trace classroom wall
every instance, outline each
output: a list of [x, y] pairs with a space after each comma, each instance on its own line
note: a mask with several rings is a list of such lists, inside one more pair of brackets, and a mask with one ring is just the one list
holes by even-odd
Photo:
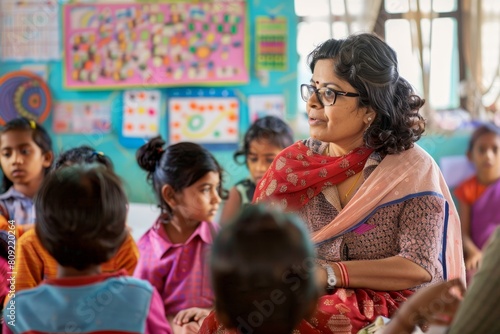
[[[248, 111], [246, 105], [246, 96], [256, 94], [283, 94], [286, 102], [287, 120], [293, 123], [296, 118], [298, 87], [296, 77], [297, 54], [296, 49], [296, 30], [297, 20], [295, 16], [293, 2], [278, 0], [248, 0], [247, 5], [248, 14], [247, 18], [248, 24], [247, 28], [249, 52], [249, 64], [250, 81], [246, 84], [226, 87], [234, 90], [241, 102], [240, 125], [240, 138], [248, 127]], [[63, 70], [61, 61], [44, 63], [35, 63], [47, 65], [48, 83], [54, 100], [65, 101], [102, 101], [110, 104], [112, 109], [112, 130], [110, 134], [81, 135], [55, 134], [52, 130], [52, 115], [43, 124], [50, 132], [54, 141], [54, 147], [56, 154], [72, 147], [84, 144], [90, 145], [103, 152], [111, 158], [115, 165], [117, 173], [126, 180], [126, 188], [131, 202], [154, 203], [155, 199], [150, 187], [145, 180], [145, 173], [139, 169], [135, 160], [135, 149], [123, 147], [118, 140], [118, 134], [121, 127], [120, 120], [121, 111], [120, 97], [121, 91], [80, 91], [68, 90], [63, 87]], [[288, 20], [288, 68], [284, 71], [271, 71], [257, 74], [254, 66], [255, 50], [253, 34], [256, 17], [261, 15], [272, 16], [285, 16]], [[248, 174], [244, 166], [236, 165], [231, 157], [235, 148], [219, 150], [211, 150], [226, 171], [224, 183], [228, 188]], [[166, 109], [166, 97], [174, 87], [169, 88], [160, 88], [162, 95], [162, 108], [160, 128], [160, 133], [164, 138], [167, 132]], [[0, 62], [0, 76], [11, 71], [18, 70], [24, 65], [34, 63], [4, 62]]]

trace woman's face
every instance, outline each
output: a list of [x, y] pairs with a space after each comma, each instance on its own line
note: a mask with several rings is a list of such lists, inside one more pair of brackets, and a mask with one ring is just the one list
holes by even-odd
[[[350, 97], [337, 95], [335, 104], [328, 106], [323, 106], [319, 100], [317, 94], [313, 94], [309, 99], [306, 105], [310, 128], [310, 136], [315, 139], [325, 142], [331, 142], [343, 149], [349, 151], [363, 144], [363, 133], [369, 123], [375, 118], [375, 113], [366, 107], [358, 107], [358, 97]], [[334, 72], [334, 61], [330, 59], [318, 60], [315, 66], [310, 85], [317, 88], [328, 87], [338, 91], [358, 93], [349, 83], [338, 78]]]

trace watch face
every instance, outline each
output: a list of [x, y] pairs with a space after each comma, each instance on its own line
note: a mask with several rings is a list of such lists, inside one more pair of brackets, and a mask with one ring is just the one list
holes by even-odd
[[327, 283], [328, 281], [328, 285], [333, 286], [337, 283], [336, 282], [335, 278], [331, 277], [329, 279], [328, 277]]

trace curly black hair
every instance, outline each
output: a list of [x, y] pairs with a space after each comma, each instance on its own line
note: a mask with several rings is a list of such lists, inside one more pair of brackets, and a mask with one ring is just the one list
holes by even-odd
[[376, 35], [368, 33], [353, 34], [345, 39], [330, 39], [315, 48], [308, 56], [308, 63], [312, 73], [318, 60], [327, 59], [335, 60], [333, 70], [336, 76], [347, 82], [356, 89], [360, 96], [358, 102], [360, 107], [370, 107], [376, 114], [374, 121], [364, 134], [365, 144], [384, 155], [389, 154], [396, 154], [408, 149], [420, 138], [425, 129], [425, 120], [419, 113], [419, 109], [424, 105], [425, 100], [416, 95], [411, 84], [399, 75], [397, 56], [395, 51], [386, 43]]

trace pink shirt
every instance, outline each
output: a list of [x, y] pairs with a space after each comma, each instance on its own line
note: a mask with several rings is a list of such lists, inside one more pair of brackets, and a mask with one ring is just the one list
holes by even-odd
[[219, 229], [219, 225], [208, 222], [201, 222], [198, 227], [186, 242], [182, 244], [172, 244], [161, 223], [158, 219], [153, 226], [142, 236], [138, 243], [140, 257], [134, 273], [135, 277], [148, 280], [159, 292], [164, 302], [166, 315], [175, 315], [180, 311], [192, 307], [208, 308], [213, 306], [214, 296], [211, 288], [208, 261], [209, 249], [213, 241], [213, 236]]

